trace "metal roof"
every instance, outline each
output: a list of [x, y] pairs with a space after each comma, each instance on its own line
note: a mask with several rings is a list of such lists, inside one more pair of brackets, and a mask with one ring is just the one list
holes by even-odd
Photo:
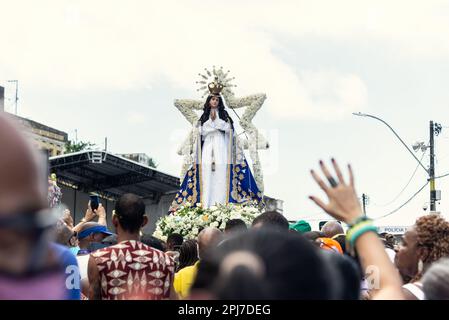
[[144, 198], [153, 200], [157, 203], [161, 195], [165, 194], [174, 193], [179, 189], [180, 182], [178, 178], [125, 158], [102, 151], [84, 151], [80, 152], [67, 154], [50, 158], [50, 171], [56, 174], [59, 183], [66, 185], [87, 193], [94, 192], [105, 198], [116, 199], [123, 194], [131, 192]]

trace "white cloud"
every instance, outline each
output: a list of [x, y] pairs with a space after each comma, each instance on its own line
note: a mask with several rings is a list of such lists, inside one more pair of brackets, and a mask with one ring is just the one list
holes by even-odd
[[220, 65], [230, 69], [237, 78], [237, 94], [265, 92], [268, 96], [267, 104], [271, 113], [278, 117], [328, 119], [339, 118], [350, 111], [363, 109], [367, 102], [367, 88], [360, 76], [354, 73], [335, 70], [300, 70], [299, 73], [272, 52], [277, 46], [274, 33], [286, 34], [299, 40], [304, 36], [324, 37], [344, 41], [381, 41], [387, 46], [397, 46], [404, 55], [445, 53], [449, 52], [448, 35], [449, 23], [442, 12], [448, 11], [441, 1], [413, 3], [409, 1], [312, 1], [225, 1], [205, 4], [201, 1], [65, 1], [44, 0], [38, 1], [0, 1], [2, 8], [9, 8], [0, 21], [5, 48], [0, 51], [0, 68], [7, 78], [18, 78], [30, 85], [51, 87], [57, 89], [79, 90], [101, 88], [124, 89], [150, 86], [163, 79], [183, 88], [191, 88], [192, 97], [196, 96], [194, 89], [195, 75], [205, 67]]
[[[274, 90], [274, 98], [271, 106], [276, 109], [276, 113], [281, 116], [286, 118], [295, 117], [311, 117], [317, 120], [324, 120], [339, 119], [357, 110], [363, 110], [367, 102], [367, 89], [364, 83], [357, 75], [351, 74], [342, 74], [335, 72], [330, 71], [326, 72], [305, 72], [299, 77], [293, 76], [290, 82], [284, 86], [282, 81]], [[291, 93], [287, 96], [283, 96], [284, 91]]]
[[126, 120], [128, 124], [134, 125], [138, 125], [146, 123], [148, 120], [143, 113], [138, 112], [134, 111], [129, 111], [126, 116]]

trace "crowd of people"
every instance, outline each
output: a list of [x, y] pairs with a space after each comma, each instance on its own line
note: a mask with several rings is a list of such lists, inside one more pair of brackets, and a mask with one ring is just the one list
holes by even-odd
[[404, 235], [399, 245], [390, 234], [378, 234], [373, 222], [363, 214], [356, 194], [352, 169], [347, 168], [349, 178], [345, 179], [336, 161], [332, 159], [333, 174], [323, 162], [319, 163], [322, 174], [312, 170], [311, 175], [327, 196], [326, 201], [310, 195], [311, 200], [332, 218], [318, 231], [314, 231], [306, 221], [299, 221], [291, 225], [281, 213], [271, 211], [265, 212], [255, 218], [251, 226], [238, 219], [228, 221], [224, 231], [209, 227], [200, 231], [196, 239], [185, 239], [179, 234], [170, 234], [165, 242], [141, 231], [148, 221], [143, 200], [134, 194], [125, 194], [116, 201], [109, 230], [105, 209], [100, 205], [94, 211], [88, 203], [84, 218], [75, 226], [70, 211], [58, 216], [54, 212], [61, 195], [53, 179], [48, 179], [42, 162], [11, 120], [0, 114], [0, 252], [0, 299], [87, 299], [91, 300], [172, 299], [330, 299], [353, 300], [389, 299], [400, 300], [449, 299], [449, 223], [439, 214], [427, 214], [417, 219]]

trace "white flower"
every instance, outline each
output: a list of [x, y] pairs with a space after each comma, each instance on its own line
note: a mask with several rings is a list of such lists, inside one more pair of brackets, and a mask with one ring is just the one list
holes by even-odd
[[161, 238], [163, 235], [161, 231], [160, 230], [156, 230], [153, 234], [153, 236], [157, 238]]
[[216, 222], [211, 223], [210, 226], [214, 228], [218, 228], [219, 225], [218, 222], [214, 221]]
[[[256, 208], [247, 204], [243, 205], [237, 205], [233, 204], [223, 205], [220, 204], [211, 208], [200, 209], [195, 207], [186, 207], [181, 210], [183, 211], [178, 211], [178, 215], [170, 215], [162, 217], [157, 221], [154, 236], [156, 236], [163, 239], [167, 237], [168, 233], [175, 232], [182, 234], [187, 239], [192, 239], [197, 237], [200, 228], [207, 227], [207, 226], [224, 229], [228, 220], [241, 218], [246, 224], [250, 225], [255, 217], [260, 214], [260, 211]], [[207, 220], [203, 218], [207, 216]]]

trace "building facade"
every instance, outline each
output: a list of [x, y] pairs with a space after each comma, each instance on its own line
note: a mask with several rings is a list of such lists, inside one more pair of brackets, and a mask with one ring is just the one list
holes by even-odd
[[35, 144], [37, 148], [47, 151], [49, 156], [56, 156], [61, 155], [65, 153], [65, 146], [68, 141], [68, 133], [47, 126], [32, 120], [13, 115], [22, 125], [26, 129], [25, 132], [31, 139]]
[[152, 167], [151, 162], [152, 164], [152, 159], [147, 155], [144, 153], [132, 153], [130, 154], [119, 154], [119, 156], [123, 157], [132, 161], [139, 163], [143, 165]]

